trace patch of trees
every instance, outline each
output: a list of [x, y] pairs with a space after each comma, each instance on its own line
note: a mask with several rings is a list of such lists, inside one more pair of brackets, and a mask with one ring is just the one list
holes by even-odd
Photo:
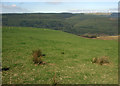
[[[14, 26], [29, 27], [46, 28], [57, 30], [61, 30], [65, 32], [72, 33], [77, 35], [81, 35], [87, 33], [95, 34], [99, 34], [116, 35], [117, 33], [117, 27], [118, 27], [117, 23], [117, 19], [116, 18], [113, 22], [113, 20], [110, 20], [110, 17], [95, 15], [81, 14], [64, 13], [28, 13], [24, 14], [2, 14], [2, 22], [3, 26]], [[113, 13], [112, 15], [114, 15]]]

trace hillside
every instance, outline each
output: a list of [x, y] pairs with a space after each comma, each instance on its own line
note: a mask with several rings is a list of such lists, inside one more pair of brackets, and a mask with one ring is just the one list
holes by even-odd
[[2, 14], [2, 18], [3, 26], [16, 26], [29, 27], [46, 28], [57, 30], [60, 30], [65, 32], [72, 33], [78, 35], [82, 35], [86, 33], [98, 34], [99, 35], [103, 34], [110, 35], [117, 35], [118, 33], [118, 26], [117, 22], [118, 20], [115, 14], [116, 13], [109, 15], [100, 15], [86, 14], [82, 13], [80, 14], [64, 13], [27, 13], [29, 14], [25, 13], [27, 14]]
[[[2, 60], [2, 64], [3, 68], [8, 68], [8, 70], [7, 71], [3, 71], [2, 76], [3, 76], [2, 80], [3, 84], [52, 84], [53, 82], [53, 77], [55, 77], [55, 81], [59, 84], [117, 84], [118, 82], [118, 42], [115, 40], [111, 40], [91, 39], [87, 39], [71, 34], [65, 32], [53, 30], [42, 28], [19, 27], [18, 27], [3, 27], [3, 39]], [[43, 61], [44, 61], [49, 64], [41, 65], [35, 65], [32, 60], [32, 51], [37, 49], [41, 49], [43, 54], [45, 54], [44, 58], [43, 56]], [[109, 65], [103, 65], [95, 64], [91, 63], [91, 60], [95, 57], [103, 57], [101, 56], [105, 56], [109, 57], [110, 63]]]

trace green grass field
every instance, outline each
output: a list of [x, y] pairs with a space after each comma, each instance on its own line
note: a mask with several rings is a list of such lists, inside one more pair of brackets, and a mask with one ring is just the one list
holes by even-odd
[[[3, 45], [2, 52], [2, 68], [9, 67], [10, 69], [6, 71], [3, 71], [2, 76], [2, 83], [5, 84], [52, 84], [53, 82], [53, 77], [55, 77], [56, 82], [59, 84], [117, 84], [118, 82], [118, 42], [115, 40], [108, 40], [92, 39], [88, 39], [84, 38], [71, 34], [60, 31], [58, 31], [47, 29], [39, 28], [19, 27], [3, 27], [2, 32], [3, 32], [2, 47]], [[32, 58], [32, 51], [37, 49], [41, 49], [43, 54], [46, 54], [46, 56], [42, 58], [44, 59], [42, 60], [49, 64], [43, 65], [39, 65], [37, 66], [33, 63]], [[102, 56], [108, 56], [110, 61], [110, 65], [104, 65], [92, 64], [91, 62], [92, 58], [96, 57], [100, 57]], [[64, 54], [60, 53], [64, 52]]]

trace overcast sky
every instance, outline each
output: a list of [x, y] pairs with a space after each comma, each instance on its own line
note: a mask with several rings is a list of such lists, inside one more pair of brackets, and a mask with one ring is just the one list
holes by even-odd
[[41, 12], [46, 13], [59, 13], [63, 12], [78, 13], [93, 12], [117, 12], [118, 10], [118, 0], [104, 0], [104, 2], [101, 0], [81, 0], [83, 1], [79, 0], [52, 0], [29, 0], [29, 3], [28, 0], [24, 0], [24, 2], [21, 0], [18, 1], [14, 0], [4, 0], [4, 1], [2, 0], [2, 13], [37, 13]]

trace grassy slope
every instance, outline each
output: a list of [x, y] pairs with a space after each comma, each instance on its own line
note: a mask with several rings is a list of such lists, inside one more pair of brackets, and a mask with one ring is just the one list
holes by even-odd
[[[109, 40], [89, 39], [82, 38], [75, 35], [69, 34], [64, 32], [46, 29], [31, 28], [15, 27], [3, 27], [3, 67], [10, 67], [10, 70], [6, 71], [3, 71], [3, 83], [20, 83], [29, 83], [36, 84], [34, 83], [43, 84], [51, 84], [53, 80], [52, 80], [55, 73], [56, 71], [56, 80], [61, 84], [70, 84], [74, 83], [85, 84], [96, 84], [94, 83], [101, 84], [105, 84], [105, 83], [109, 84], [118, 83], [118, 71], [118, 48], [117, 41]], [[46, 54], [45, 58], [43, 60], [48, 63], [55, 64], [53, 65], [35, 66], [32, 61], [32, 50], [39, 49], [39, 48]], [[95, 64], [91, 64], [91, 59], [94, 57], [105, 56], [105, 55], [110, 57], [111, 65], [106, 66], [102, 66]], [[61, 54], [61, 52], [63, 52], [66, 54]]]

